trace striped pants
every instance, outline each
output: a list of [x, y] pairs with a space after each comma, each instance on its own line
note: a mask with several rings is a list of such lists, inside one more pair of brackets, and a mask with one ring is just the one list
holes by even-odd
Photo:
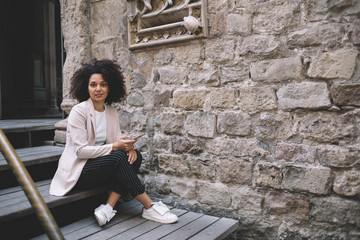
[[100, 186], [106, 185], [110, 185], [112, 191], [122, 195], [122, 197], [134, 197], [145, 192], [145, 188], [138, 177], [137, 173], [141, 165], [142, 159], [140, 152], [136, 151], [137, 155], [137, 160], [132, 164], [129, 163], [127, 154], [123, 151], [114, 151], [109, 155], [88, 160], [83, 169], [79, 179], [75, 186], [75, 189], [89, 189]]

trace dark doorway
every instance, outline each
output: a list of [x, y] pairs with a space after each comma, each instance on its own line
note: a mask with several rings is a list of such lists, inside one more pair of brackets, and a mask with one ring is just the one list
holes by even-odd
[[35, 118], [61, 117], [61, 111], [59, 106], [62, 100], [62, 41], [60, 19], [60, 5], [58, 0], [3, 0], [0, 4], [0, 85], [1, 90], [0, 113], [0, 119]]

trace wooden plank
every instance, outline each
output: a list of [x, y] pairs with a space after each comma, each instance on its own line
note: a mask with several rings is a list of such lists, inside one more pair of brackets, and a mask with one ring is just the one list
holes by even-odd
[[160, 239], [165, 240], [182, 240], [187, 239], [192, 236], [199, 232], [220, 218], [212, 216], [206, 215], [203, 216], [182, 227]]
[[50, 130], [55, 129], [55, 124], [61, 120], [62, 119], [22, 119], [18, 120], [0, 120], [0, 127], [4, 132], [4, 133], [25, 132], [33, 131]]
[[[145, 222], [136, 226], [132, 228], [130, 228], [123, 232], [111, 238], [109, 238], [113, 240], [118, 239], [133, 239], [140, 236], [145, 233], [150, 231], [162, 225], [163, 224], [152, 221], [145, 221]], [[178, 216], [178, 217], [186, 213], [188, 211], [184, 210], [178, 209], [173, 209], [170, 211]], [[116, 227], [117, 225], [113, 226]]]
[[159, 239], [175, 231], [193, 221], [203, 216], [203, 214], [191, 212], [189, 212], [179, 217], [178, 222], [171, 224], [162, 225], [134, 239], [138, 240], [142, 240]]
[[[19, 186], [15, 187], [14, 187], [0, 190], [0, 196], [2, 195], [9, 194], [15, 192], [22, 191], [21, 187]], [[45, 185], [49, 185], [51, 183], [51, 179], [47, 179], [47, 180], [40, 181], [35, 183], [36, 186], [39, 187]]]
[[101, 227], [96, 223], [80, 229], [64, 236], [66, 240], [70, 239], [74, 239], [74, 240], [83, 238], [91, 235], [103, 230], [111, 227], [114, 225], [124, 221], [131, 218], [135, 215], [137, 215], [141, 213], [142, 209], [142, 205], [140, 204], [136, 206], [127, 210], [123, 213], [122, 214], [118, 214], [108, 223], [102, 227]]
[[[53, 146], [40, 146], [42, 147], [37, 147], [18, 149], [15, 150], [17, 153], [20, 159], [23, 163], [25, 166], [29, 166], [44, 163], [55, 161], [58, 161], [64, 149], [63, 147]], [[9, 166], [3, 155], [0, 155], [0, 171], [3, 170], [7, 170], [11, 168]]]
[[203, 239], [221, 240], [225, 238], [239, 227], [239, 221], [232, 219], [226, 218], [222, 218], [217, 221], [203, 230], [192, 237], [188, 239], [191, 240], [205, 240]]

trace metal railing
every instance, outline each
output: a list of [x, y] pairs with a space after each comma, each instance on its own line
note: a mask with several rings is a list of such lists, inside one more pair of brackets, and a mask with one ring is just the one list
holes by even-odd
[[4, 133], [2, 129], [0, 129], [0, 149], [5, 158], [9, 165], [19, 184], [26, 195], [40, 222], [49, 239], [65, 239], [59, 228], [47, 206], [34, 183], [31, 177], [20, 159]]

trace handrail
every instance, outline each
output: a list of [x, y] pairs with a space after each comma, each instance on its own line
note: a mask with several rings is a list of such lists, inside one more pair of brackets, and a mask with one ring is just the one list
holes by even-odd
[[31, 177], [20, 159], [4, 133], [2, 129], [0, 129], [0, 149], [22, 189], [26, 195], [38, 218], [49, 239], [65, 239], [59, 228], [47, 206], [34, 183]]

